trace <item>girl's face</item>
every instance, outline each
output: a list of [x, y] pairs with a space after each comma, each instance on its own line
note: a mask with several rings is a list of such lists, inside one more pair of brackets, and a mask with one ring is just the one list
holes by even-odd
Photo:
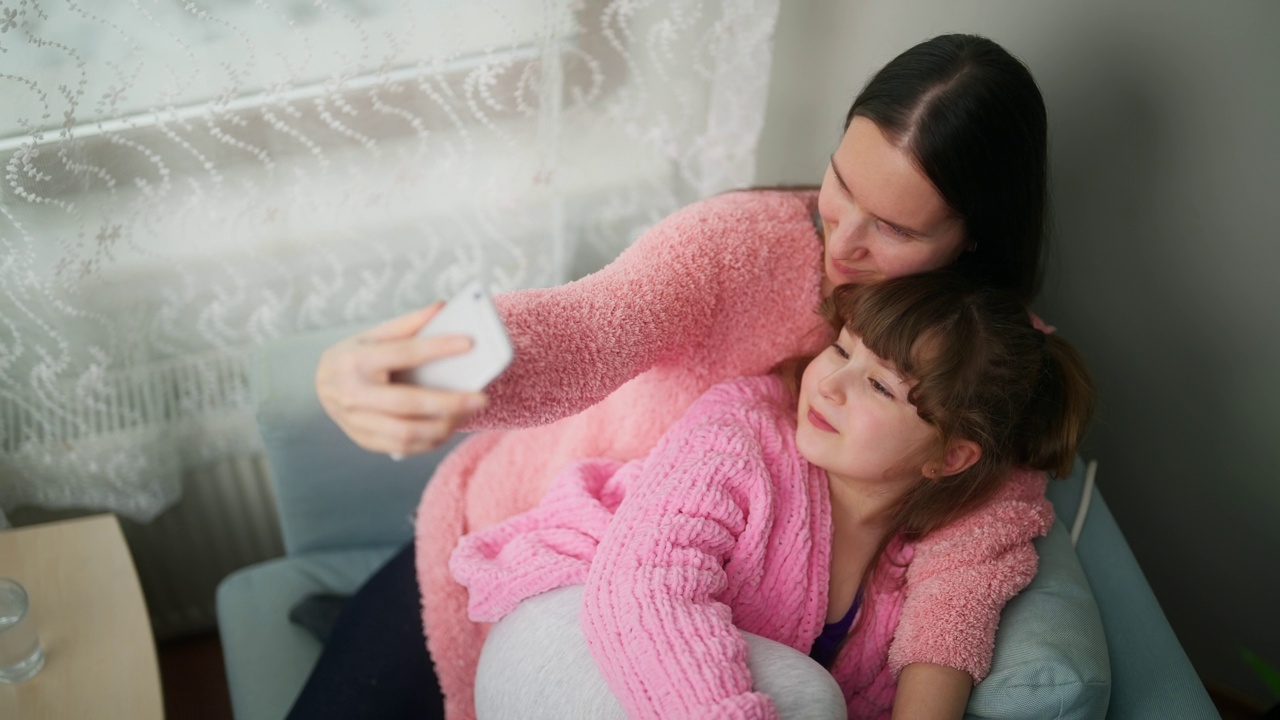
[[936, 429], [922, 419], [906, 397], [911, 386], [892, 365], [877, 357], [847, 330], [842, 330], [836, 341], [809, 363], [802, 376], [799, 402], [797, 440], [798, 449], [806, 460], [826, 470], [832, 482], [890, 489], [893, 485], [915, 482], [922, 477], [924, 464], [930, 459], [939, 442]]
[[953, 212], [908, 152], [891, 144], [870, 119], [855, 116], [830, 161], [820, 191], [818, 205], [825, 237], [824, 296], [839, 284], [872, 282], [937, 269], [952, 264], [963, 250], [965, 242], [964, 221]]

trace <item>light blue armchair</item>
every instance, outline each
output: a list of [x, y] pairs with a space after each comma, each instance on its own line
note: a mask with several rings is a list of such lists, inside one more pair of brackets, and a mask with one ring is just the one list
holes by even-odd
[[[237, 720], [279, 720], [287, 712], [322, 648], [313, 635], [289, 621], [290, 610], [301, 600], [313, 594], [349, 594], [411, 537], [411, 518], [424, 485], [442, 454], [450, 448], [398, 462], [359, 449], [325, 416], [313, 392], [312, 373], [322, 350], [355, 330], [349, 329], [303, 335], [269, 344], [254, 354], [252, 372], [256, 414], [270, 462], [287, 555], [238, 571], [221, 582], [217, 597], [219, 626], [234, 712]], [[1051, 483], [1049, 495], [1060, 520], [1050, 535], [1037, 542], [1042, 568], [1032, 585], [1009, 604], [1003, 615], [991, 675], [974, 689], [968, 718], [1214, 718], [1218, 716], [1097, 489], [1093, 490], [1083, 531], [1074, 550], [1063, 522], [1070, 524], [1080, 503], [1085, 468], [1079, 462], [1073, 477]]]

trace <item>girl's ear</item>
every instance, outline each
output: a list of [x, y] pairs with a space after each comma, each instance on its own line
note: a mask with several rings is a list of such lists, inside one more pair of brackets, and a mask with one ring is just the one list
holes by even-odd
[[931, 462], [925, 469], [925, 477], [932, 479], [952, 476], [960, 473], [971, 467], [980, 459], [982, 452], [981, 448], [976, 442], [969, 440], [953, 440], [949, 445], [944, 457], [938, 461]]

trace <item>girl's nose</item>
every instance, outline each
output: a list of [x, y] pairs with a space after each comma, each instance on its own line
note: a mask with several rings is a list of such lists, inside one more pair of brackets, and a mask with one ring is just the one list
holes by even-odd
[[839, 371], [829, 373], [820, 379], [818, 383], [818, 391], [823, 397], [834, 404], [844, 404], [845, 394]]

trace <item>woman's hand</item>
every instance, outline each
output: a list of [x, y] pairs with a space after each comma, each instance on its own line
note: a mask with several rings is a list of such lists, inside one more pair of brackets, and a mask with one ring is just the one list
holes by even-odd
[[471, 347], [471, 339], [464, 336], [415, 337], [417, 332], [444, 306], [442, 301], [430, 307], [401, 316], [336, 344], [324, 352], [320, 359], [315, 376], [317, 395], [326, 412], [355, 443], [367, 450], [401, 456], [432, 450], [450, 437], [456, 427], [485, 406], [487, 397], [480, 393], [460, 393], [391, 382], [393, 372], [411, 369], [427, 362], [464, 352]]

